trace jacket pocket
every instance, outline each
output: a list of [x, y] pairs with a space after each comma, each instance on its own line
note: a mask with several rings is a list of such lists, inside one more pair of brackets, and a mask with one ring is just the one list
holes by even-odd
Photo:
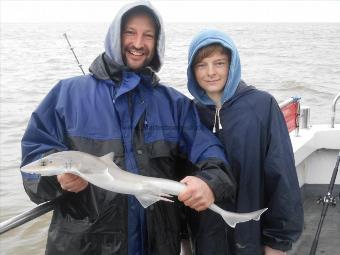
[[46, 250], [46, 254], [51, 255], [57, 254], [60, 255], [68, 255], [72, 254], [91, 255], [95, 254], [106, 255], [110, 255], [123, 254], [124, 236], [122, 231], [118, 230], [106, 230], [102, 232], [94, 231], [96, 232], [91, 231], [91, 228], [97, 228], [87, 219], [78, 220], [69, 218], [61, 223], [54, 223], [50, 225]]
[[49, 230], [46, 250], [46, 254], [55, 254], [68, 255], [72, 254], [91, 255], [95, 254], [104, 255], [106, 254], [111, 255], [122, 254], [126, 255], [127, 246], [126, 245], [126, 237], [123, 231], [124, 220], [121, 217], [121, 206], [111, 205], [107, 210], [103, 211], [94, 219], [87, 217], [80, 219], [76, 219], [69, 214], [60, 213], [62, 212], [57, 209], [54, 213]]

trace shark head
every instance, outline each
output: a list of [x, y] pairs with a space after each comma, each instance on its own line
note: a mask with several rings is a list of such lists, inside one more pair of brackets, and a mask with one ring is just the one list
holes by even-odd
[[64, 151], [51, 154], [33, 162], [26, 165], [21, 168], [21, 171], [26, 173], [33, 174], [39, 174], [43, 176], [48, 176], [57, 175], [65, 173], [72, 173], [80, 176], [92, 174], [96, 174], [101, 173], [107, 171], [108, 165], [113, 164], [112, 160], [113, 158], [113, 153], [110, 153], [102, 157], [97, 157], [83, 152], [77, 151]]
[[80, 162], [76, 157], [72, 157], [68, 154], [64, 152], [56, 152], [58, 153], [51, 154], [35, 161], [26, 165], [22, 167], [21, 166], [21, 171], [24, 172], [32, 174], [39, 174], [43, 176], [50, 176], [64, 173], [65, 172], [70, 171], [73, 169], [79, 168]]

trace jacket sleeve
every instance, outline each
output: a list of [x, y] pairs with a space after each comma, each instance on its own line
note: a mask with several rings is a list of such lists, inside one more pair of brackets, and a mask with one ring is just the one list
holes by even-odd
[[199, 116], [193, 102], [190, 101], [182, 108], [180, 116], [181, 116], [180, 124], [181, 128], [180, 135], [180, 147], [181, 151], [187, 154], [189, 160], [197, 166], [198, 170], [195, 175], [205, 181], [213, 191], [215, 196], [215, 201], [221, 201], [225, 199], [232, 201], [234, 200], [236, 189], [236, 182], [233, 176], [222, 146], [218, 139], [200, 122]]
[[[58, 151], [67, 150], [64, 139], [65, 139], [65, 130], [62, 119], [59, 115], [56, 109], [58, 102], [61, 84], [57, 84], [44, 99], [38, 107], [32, 114], [21, 142], [22, 152], [22, 160], [21, 167], [48, 154]], [[21, 172], [25, 191], [33, 202], [39, 203], [56, 198], [62, 194], [62, 190], [55, 176], [49, 177], [40, 177], [40, 175], [32, 174]]]
[[269, 117], [267, 152], [264, 165], [265, 197], [264, 203], [269, 209], [264, 215], [262, 220], [263, 224], [263, 239], [264, 244], [273, 248], [285, 251], [291, 249], [292, 242], [296, 241], [302, 232], [303, 222], [303, 210], [300, 191], [295, 165], [293, 152], [288, 130], [281, 111], [276, 101], [272, 97], [271, 104], [271, 109]]

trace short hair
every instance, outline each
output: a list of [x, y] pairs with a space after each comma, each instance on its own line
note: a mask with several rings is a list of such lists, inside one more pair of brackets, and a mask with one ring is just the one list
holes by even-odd
[[146, 6], [142, 5], [138, 5], [125, 12], [121, 20], [121, 36], [123, 32], [128, 21], [133, 17], [141, 15], [145, 15], [149, 17], [150, 17], [153, 22], [155, 30], [155, 51], [154, 56], [150, 63], [148, 64], [155, 70], [157, 70], [160, 66], [160, 60], [158, 54], [158, 40], [161, 27], [160, 22], [153, 10]]
[[211, 56], [213, 53], [218, 52], [227, 56], [228, 57], [228, 61], [230, 64], [231, 60], [231, 50], [223, 46], [219, 43], [213, 43], [199, 49], [197, 53], [195, 54], [193, 62], [193, 66], [194, 66], [200, 62], [205, 58]]

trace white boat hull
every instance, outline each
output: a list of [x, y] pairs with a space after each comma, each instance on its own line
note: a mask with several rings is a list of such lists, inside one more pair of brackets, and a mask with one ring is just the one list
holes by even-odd
[[[292, 143], [297, 171], [300, 187], [301, 187], [305, 184], [329, 184], [336, 160], [340, 150], [340, 126], [338, 123], [333, 129], [328, 125], [314, 125], [307, 129], [300, 129], [298, 137], [296, 136], [294, 131], [290, 133]], [[340, 184], [340, 178], [337, 178], [335, 184]]]

